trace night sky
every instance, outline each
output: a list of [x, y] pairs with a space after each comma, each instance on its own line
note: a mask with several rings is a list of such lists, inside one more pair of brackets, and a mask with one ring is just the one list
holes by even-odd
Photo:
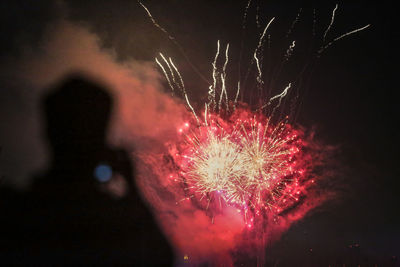
[[[395, 8], [386, 2], [380, 1], [370, 4], [363, 1], [347, 1], [339, 4], [335, 22], [328, 36], [328, 40], [354, 29], [371, 23], [370, 28], [336, 42], [324, 52], [313, 67], [304, 74], [304, 83], [301, 89], [301, 105], [296, 123], [315, 131], [315, 139], [336, 148], [332, 181], [328, 183], [336, 193], [334, 198], [316, 209], [296, 224], [275, 243], [268, 248], [266, 261], [277, 266], [322, 266], [359, 263], [363, 266], [400, 266], [399, 172], [398, 109], [397, 91], [398, 49], [396, 40], [399, 35]], [[194, 103], [200, 108], [205, 99], [208, 86], [192, 69], [181, 52], [161, 31], [154, 27], [137, 1], [7, 1], [0, 2], [0, 124], [0, 175], [5, 184], [13, 184], [18, 188], [28, 188], [33, 173], [46, 165], [46, 151], [40, 130], [42, 126], [39, 111], [40, 90], [36, 90], [23, 73], [27, 71], [20, 66], [29, 55], [43, 53], [42, 41], [48, 39], [47, 30], [62, 20], [66, 20], [86, 28], [97, 37], [102, 48], [113, 52], [119, 62], [131, 60], [152, 62], [159, 51], [172, 56], [179, 66]], [[190, 60], [204, 76], [210, 78], [212, 60], [215, 53], [217, 40], [231, 44], [231, 75], [237, 75], [241, 42], [244, 38], [242, 64], [246, 66], [256, 43], [258, 30], [255, 21], [257, 3], [261, 26], [265, 25], [271, 17], [276, 17], [271, 29], [271, 49], [265, 53], [266, 65], [270, 68], [279, 63], [292, 39], [296, 39], [298, 45], [288, 66], [277, 78], [278, 89], [294, 77], [304, 65], [312, 61], [336, 3], [330, 0], [313, 5], [280, 1], [254, 1], [249, 10], [247, 30], [243, 36], [242, 17], [246, 1], [166, 0], [144, 2], [161, 25], [175, 37]], [[289, 39], [285, 37], [301, 6], [301, 16]], [[315, 36], [312, 35], [314, 8], [316, 12]]]

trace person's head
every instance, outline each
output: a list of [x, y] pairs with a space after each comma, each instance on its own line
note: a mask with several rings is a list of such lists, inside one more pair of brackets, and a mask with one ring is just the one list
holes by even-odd
[[94, 145], [100, 145], [104, 144], [106, 136], [108, 124], [112, 107], [112, 98], [102, 86], [78, 75], [72, 75], [65, 79], [45, 97], [44, 104], [46, 123], [46, 132], [51, 145], [54, 150], [74, 148], [80, 150], [84, 150]]

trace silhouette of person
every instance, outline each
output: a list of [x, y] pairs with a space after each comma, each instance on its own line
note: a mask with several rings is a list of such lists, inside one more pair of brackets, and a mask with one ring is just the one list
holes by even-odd
[[136, 266], [171, 266], [173, 262], [173, 252], [151, 213], [142, 199], [133, 179], [133, 166], [130, 158], [124, 150], [110, 148], [106, 143], [106, 134], [113, 103], [111, 97], [101, 86], [78, 75], [74, 75], [65, 80], [45, 97], [43, 103], [45, 114], [47, 135], [52, 157], [50, 170], [36, 179], [30, 194], [21, 196], [18, 201], [19, 211], [8, 212], [9, 218], [13, 218], [16, 223], [11, 219], [8, 224], [10, 232], [0, 248], [7, 248], [9, 261], [16, 263], [81, 263], [132, 264]]

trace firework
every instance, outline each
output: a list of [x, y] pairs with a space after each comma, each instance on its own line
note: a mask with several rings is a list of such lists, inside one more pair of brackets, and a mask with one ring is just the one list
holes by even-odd
[[[275, 105], [268, 117], [260, 112], [256, 113], [244, 108], [237, 108], [240, 89], [240, 81], [238, 86], [234, 101], [229, 101], [226, 88], [226, 68], [229, 61], [229, 44], [226, 46], [223, 65], [219, 68], [217, 62], [220, 56], [220, 43], [218, 40], [216, 55], [212, 63], [213, 69], [212, 75], [213, 83], [209, 86], [208, 99], [201, 118], [197, 115], [189, 101], [182, 77], [171, 58], [167, 59], [164, 55], [160, 53], [160, 60], [156, 57], [156, 61], [162, 70], [173, 92], [180, 91], [184, 97], [195, 119], [192, 123], [187, 123], [182, 127], [178, 129], [181, 139], [174, 150], [179, 152], [172, 155], [179, 169], [179, 179], [174, 179], [185, 186], [186, 199], [194, 199], [202, 203], [207, 210], [212, 202], [217, 202], [221, 208], [225, 205], [232, 205], [245, 215], [247, 225], [249, 225], [247, 218], [266, 212], [277, 214], [294, 202], [299, 200], [300, 189], [299, 179], [306, 174], [299, 167], [305, 164], [298, 160], [302, 146], [302, 142], [296, 130], [290, 126], [288, 116], [274, 124], [272, 117], [291, 87], [291, 82], [286, 86], [282, 92], [270, 98], [258, 110]], [[261, 67], [258, 58], [260, 48], [265, 34], [273, 19], [271, 19], [264, 30], [254, 54], [257, 70], [257, 83], [263, 84]], [[295, 47], [291, 44], [290, 51]]]
[[[154, 59], [163, 73], [174, 96], [181, 94], [193, 116], [177, 129], [178, 139], [168, 144], [170, 157], [174, 167], [164, 167], [172, 173], [168, 176], [176, 186], [171, 191], [183, 191], [183, 197], [175, 202], [179, 205], [186, 200], [192, 203], [195, 208], [205, 212], [213, 225], [215, 215], [234, 208], [242, 216], [245, 228], [258, 230], [261, 234], [260, 247], [265, 244], [264, 236], [266, 225], [275, 224], [269, 229], [287, 229], [286, 225], [301, 218], [307, 212], [318, 204], [313, 203], [307, 198], [311, 189], [315, 183], [313, 172], [313, 156], [304, 133], [291, 118], [294, 112], [285, 113], [285, 98], [295, 89], [298, 95], [300, 85], [289, 81], [279, 94], [272, 95], [269, 87], [269, 97], [261, 98], [256, 109], [250, 109], [248, 105], [239, 101], [239, 95], [243, 95], [247, 79], [252, 72], [255, 78], [254, 83], [259, 93], [266, 90], [266, 85], [263, 75], [263, 48], [266, 42], [270, 42], [268, 31], [276, 18], [271, 18], [260, 33], [244, 82], [237, 81], [237, 88], [227, 88], [227, 68], [229, 61], [229, 43], [223, 48], [218, 40], [215, 57], [211, 63], [212, 67], [211, 82], [204, 78], [189, 60], [184, 51], [175, 38], [159, 25], [146, 7], [139, 1], [154, 25], [167, 35], [170, 40], [178, 47], [191, 67], [208, 85], [207, 100], [202, 110], [195, 109], [191, 103], [182, 76], [173, 60], [161, 54]], [[338, 5], [333, 10], [330, 23], [324, 32], [322, 44], [316, 54], [316, 59], [329, 47], [338, 40], [368, 28], [370, 24], [348, 32], [325, 42], [333, 25]], [[296, 47], [296, 40], [292, 40], [283, 56], [283, 64], [291, 58]], [[285, 37], [289, 37], [295, 25], [300, 20], [301, 8]], [[248, 1], [244, 12], [242, 29], [244, 30], [251, 1]], [[287, 219], [291, 214], [290, 222], [281, 222]], [[256, 20], [259, 27], [260, 22], [257, 14]], [[315, 24], [312, 35], [315, 36]], [[303, 208], [295, 209], [303, 204]], [[314, 10], [314, 25], [316, 15]]]
[[306, 179], [303, 167], [304, 163], [301, 158], [302, 141], [298, 131], [294, 130], [285, 120], [274, 126], [268, 117], [259, 114], [255, 115], [244, 109], [239, 108], [227, 119], [223, 120], [218, 114], [208, 114], [207, 123], [190, 127], [189, 123], [180, 129], [182, 140], [178, 145], [177, 153], [173, 155], [175, 162], [180, 166], [179, 182], [186, 185], [187, 197], [196, 199], [202, 203], [206, 210], [212, 201], [216, 201], [220, 205], [230, 205], [236, 207], [248, 219], [265, 212], [278, 214], [301, 198], [301, 189]]

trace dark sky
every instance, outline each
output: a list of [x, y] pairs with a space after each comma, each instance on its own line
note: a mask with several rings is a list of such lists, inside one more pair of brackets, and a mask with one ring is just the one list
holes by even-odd
[[[369, 29], [339, 41], [326, 50], [313, 69], [312, 75], [301, 92], [303, 100], [297, 122], [307, 127], [315, 127], [317, 139], [338, 147], [337, 159], [340, 163], [337, 180], [341, 189], [337, 200], [327, 204], [292, 227], [270, 250], [270, 258], [288, 266], [299, 260], [318, 266], [322, 263], [340, 263], [359, 257], [360, 262], [379, 262], [383, 266], [390, 266], [392, 256], [400, 257], [399, 177], [398, 152], [400, 148], [396, 129], [398, 122], [397, 86], [398, 54], [397, 40], [399, 36], [395, 7], [381, 1], [370, 4], [363, 1], [347, 1], [339, 4], [335, 22], [328, 37], [330, 39], [355, 28], [371, 24]], [[18, 132], [31, 122], [17, 119], [38, 100], [30, 91], [17, 86], [9, 80], [12, 76], [6, 63], [11, 58], [21, 56], [28, 47], [38, 47], [47, 27], [63, 17], [87, 27], [99, 36], [101, 44], [106, 48], [114, 50], [120, 62], [129, 59], [153, 61], [159, 50], [172, 56], [179, 65], [187, 85], [193, 93], [193, 98], [202, 100], [207, 85], [195, 74], [179, 51], [159, 30], [152, 26], [145, 13], [135, 1], [7, 1], [0, 2], [0, 51], [1, 69], [0, 80], [3, 85], [0, 89], [1, 127], [0, 146], [5, 147], [14, 137], [14, 130]], [[217, 39], [224, 43], [231, 43], [232, 75], [237, 75], [237, 65], [242, 37], [241, 22], [246, 1], [177, 0], [145, 1], [145, 3], [161, 25], [174, 35], [201, 73], [209, 77]], [[273, 65], [279, 63], [292, 38], [298, 40], [298, 54], [294, 53], [291, 66], [278, 79], [282, 84], [291, 79], [291, 75], [311, 60], [314, 47], [318, 47], [336, 2], [330, 1], [313, 5], [280, 1], [254, 1], [249, 13], [242, 60], [245, 66], [256, 41], [255, 3], [259, 2], [260, 23], [264, 26], [271, 17], [276, 17], [271, 33], [271, 51], [266, 64]], [[20, 148], [9, 153], [4, 148], [0, 155], [0, 175], [4, 176], [13, 164], [30, 165], [24, 145], [28, 140], [23, 140]], [[300, 8], [304, 8], [291, 38], [284, 37]], [[312, 36], [312, 20], [314, 7], [316, 11], [316, 37]]]

